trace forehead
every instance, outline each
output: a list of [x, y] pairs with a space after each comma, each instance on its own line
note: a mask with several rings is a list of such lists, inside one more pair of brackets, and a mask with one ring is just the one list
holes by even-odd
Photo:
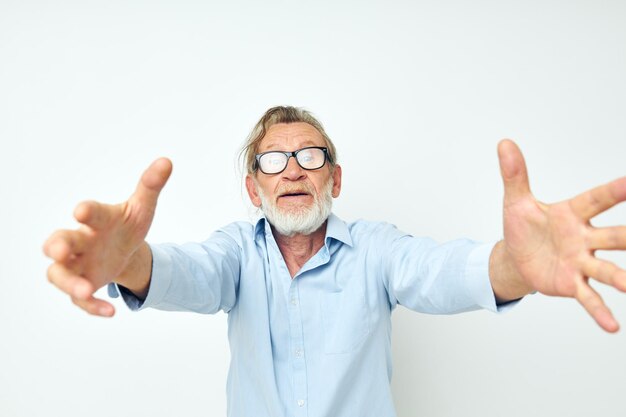
[[282, 123], [273, 125], [269, 128], [261, 142], [258, 149], [259, 153], [271, 150], [277, 150], [292, 151], [307, 146], [326, 146], [323, 136], [311, 124], [300, 122], [286, 124]]

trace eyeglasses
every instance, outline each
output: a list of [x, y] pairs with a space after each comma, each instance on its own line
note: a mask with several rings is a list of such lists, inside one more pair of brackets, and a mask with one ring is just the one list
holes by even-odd
[[271, 151], [255, 155], [256, 160], [255, 169], [259, 169], [265, 174], [278, 174], [285, 170], [288, 164], [289, 158], [293, 156], [300, 167], [306, 170], [315, 170], [323, 167], [328, 157], [328, 149], [324, 147], [306, 147], [293, 152]]

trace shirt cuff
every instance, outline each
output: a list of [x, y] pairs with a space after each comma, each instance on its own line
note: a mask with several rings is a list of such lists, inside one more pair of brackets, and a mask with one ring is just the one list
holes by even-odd
[[478, 306], [484, 309], [497, 313], [502, 313], [507, 311], [514, 307], [521, 299], [509, 301], [501, 303], [497, 303], [489, 277], [489, 261], [492, 250], [497, 242], [493, 242], [479, 245], [471, 251], [468, 257], [466, 267], [466, 278], [469, 291]]

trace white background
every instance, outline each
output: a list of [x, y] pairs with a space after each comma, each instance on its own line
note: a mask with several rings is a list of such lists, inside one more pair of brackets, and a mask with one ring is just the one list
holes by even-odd
[[[527, 158], [533, 192], [544, 201], [559, 201], [626, 173], [626, 3], [619, 1], [443, 1], [413, 2], [241, 1], [225, 2], [159, 1], [1, 1], [0, 6], [0, 232], [0, 416], [225, 416], [225, 379], [229, 360], [224, 313], [209, 316], [153, 311], [132, 314], [116, 299], [117, 315], [112, 319], [93, 318], [82, 312], [46, 280], [42, 242], [55, 229], [76, 227], [71, 212], [81, 199], [120, 202], [131, 193], [141, 172], [157, 156], [168, 156], [174, 161], [174, 173], [162, 196], [149, 241], [201, 241], [222, 224], [253, 218], [235, 163], [237, 151], [251, 127], [268, 107], [279, 104], [302, 105], [317, 114], [336, 143], [344, 173], [343, 195], [335, 203], [335, 212], [344, 219], [386, 220], [416, 235], [430, 235], [442, 241], [464, 236], [487, 242], [501, 238], [501, 187], [496, 155], [496, 143], [503, 137], [516, 138]], [[534, 295], [505, 315], [478, 312], [455, 316], [423, 316], [399, 307], [394, 314], [394, 395], [399, 416], [626, 416], [626, 332], [605, 335], [574, 301]], [[626, 326], [626, 295], [597, 284], [619, 321]], [[599, 225], [626, 223], [626, 207], [618, 207], [596, 219]], [[626, 267], [625, 254], [599, 253]]]

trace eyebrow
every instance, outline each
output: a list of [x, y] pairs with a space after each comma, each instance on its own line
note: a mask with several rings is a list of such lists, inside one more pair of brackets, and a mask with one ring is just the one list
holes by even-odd
[[[323, 144], [325, 145], [318, 145], [312, 140], [307, 140], [301, 143], [301, 148], [298, 149], [301, 149], [302, 147], [317, 146], [321, 146], [323, 147], [327, 145]], [[266, 152], [272, 150], [279, 150], [277, 149], [271, 149], [277, 146], [277, 144], [272, 142], [271, 143], [267, 145], [263, 151], [259, 148], [258, 152]]]

